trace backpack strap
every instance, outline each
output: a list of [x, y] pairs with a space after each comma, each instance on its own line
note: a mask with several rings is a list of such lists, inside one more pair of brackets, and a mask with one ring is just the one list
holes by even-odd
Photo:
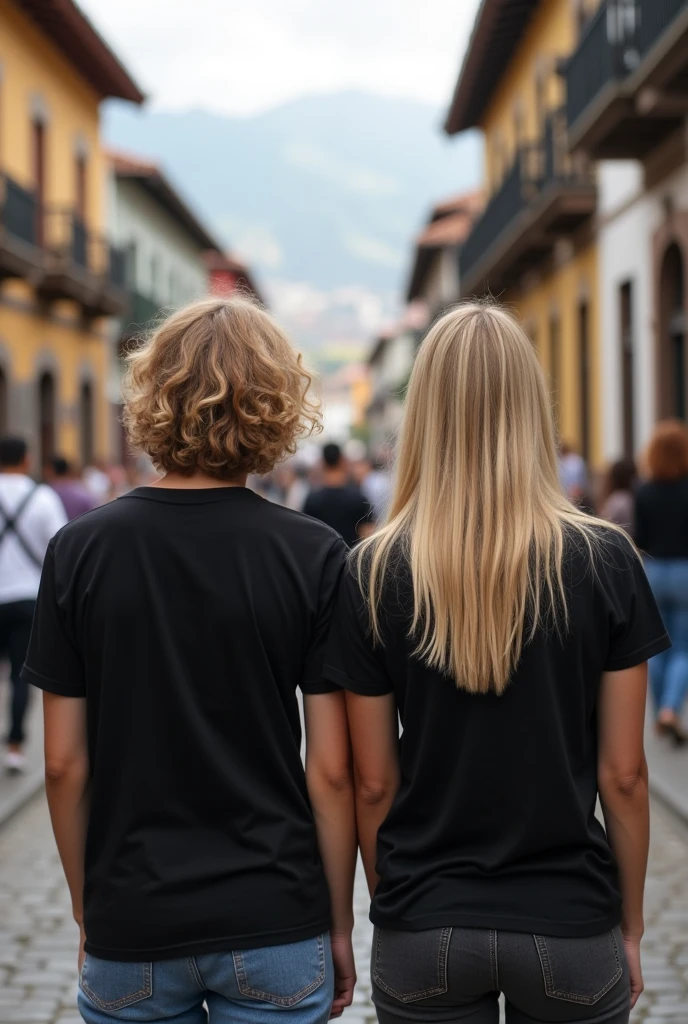
[[27, 557], [35, 567], [41, 570], [43, 563], [19, 531], [18, 526], [18, 521], [41, 485], [34, 483], [34, 485], [24, 497], [15, 511], [10, 515], [0, 501], [0, 515], [5, 520], [0, 532], [0, 545], [10, 534], [15, 537]]

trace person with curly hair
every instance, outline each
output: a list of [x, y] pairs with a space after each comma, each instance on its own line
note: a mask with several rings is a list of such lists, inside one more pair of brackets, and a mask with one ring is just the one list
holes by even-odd
[[[246, 487], [247, 474], [268, 472], [319, 426], [319, 412], [311, 396], [311, 376], [271, 316], [245, 299], [209, 298], [173, 313], [130, 358], [125, 390], [125, 423], [132, 445], [148, 455], [162, 476], [156, 485], [139, 488], [65, 526], [48, 548], [24, 677], [44, 691], [46, 785], [53, 826], [81, 933], [79, 1008], [87, 1024], [103, 1024], [114, 1019], [257, 1024], [277, 1011], [287, 1024], [322, 1024], [351, 1002], [355, 975], [351, 946], [353, 876], [357, 851], [344, 697], [323, 678], [324, 646], [347, 547], [333, 529], [265, 500]], [[307, 745], [305, 775], [300, 755], [301, 729], [296, 688], [304, 693]]]

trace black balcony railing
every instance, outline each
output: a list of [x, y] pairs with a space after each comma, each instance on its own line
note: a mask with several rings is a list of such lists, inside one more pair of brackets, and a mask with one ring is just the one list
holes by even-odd
[[89, 267], [89, 236], [85, 225], [77, 215], [71, 215], [71, 254], [74, 261], [78, 266], [85, 269]]
[[35, 193], [23, 188], [7, 175], [1, 175], [0, 180], [0, 223], [3, 229], [11, 235], [25, 243], [33, 246], [37, 245], [38, 219], [38, 205]]
[[475, 224], [460, 252], [460, 270], [462, 278], [469, 278], [500, 234], [525, 208], [528, 201], [524, 191], [523, 157], [520, 153], [501, 186], [488, 203], [481, 217]]
[[148, 297], [138, 292], [132, 292], [131, 299], [129, 314], [130, 328], [136, 328], [144, 327], [157, 317], [161, 309], [161, 305]]
[[602, 0], [600, 7], [586, 28], [576, 49], [568, 61], [565, 70], [567, 100], [566, 105], [568, 126], [572, 127], [591, 106], [607, 86], [624, 79], [635, 70], [673, 22], [688, 6], [688, 0]]

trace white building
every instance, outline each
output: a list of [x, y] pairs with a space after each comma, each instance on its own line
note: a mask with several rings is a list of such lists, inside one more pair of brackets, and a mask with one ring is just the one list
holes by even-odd
[[207, 253], [220, 248], [157, 166], [127, 155], [111, 153], [109, 158], [110, 166], [109, 186], [110, 230], [117, 246], [126, 252], [127, 268], [127, 284], [131, 297], [130, 310], [116, 325], [113, 340], [113, 353], [109, 395], [113, 413], [111, 451], [115, 461], [126, 461], [126, 452], [120, 423], [122, 356], [135, 337], [143, 332], [155, 318], [207, 293], [209, 280]]

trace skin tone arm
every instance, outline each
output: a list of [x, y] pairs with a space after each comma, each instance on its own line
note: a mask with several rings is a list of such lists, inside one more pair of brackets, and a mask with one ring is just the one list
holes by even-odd
[[86, 700], [81, 698], [64, 697], [44, 692], [45, 770], [46, 792], [55, 839], [70, 892], [74, 917], [81, 931], [79, 958], [79, 971], [84, 959], [83, 900], [85, 843], [89, 808], [89, 768], [86, 725]]
[[633, 1007], [644, 989], [640, 958], [640, 942], [644, 931], [643, 901], [649, 846], [649, 804], [648, 773], [643, 740], [647, 684], [647, 663], [634, 668], [603, 674], [598, 717], [598, 786], [609, 841], [618, 863], [623, 905], [622, 928], [631, 977], [631, 995]]
[[354, 764], [356, 811], [359, 844], [371, 898], [379, 880], [376, 870], [377, 833], [391, 806], [399, 786], [399, 770], [398, 753], [399, 731], [396, 703], [394, 694], [372, 697], [346, 693], [346, 702]]
[[353, 914], [353, 890], [357, 851], [354, 794], [349, 737], [344, 693], [305, 695], [304, 702], [306, 729], [306, 780], [315, 820], [320, 851], [330, 892], [332, 912], [331, 944], [335, 971], [335, 989], [331, 1015], [337, 1018], [352, 1001], [356, 978], [352, 944]]

